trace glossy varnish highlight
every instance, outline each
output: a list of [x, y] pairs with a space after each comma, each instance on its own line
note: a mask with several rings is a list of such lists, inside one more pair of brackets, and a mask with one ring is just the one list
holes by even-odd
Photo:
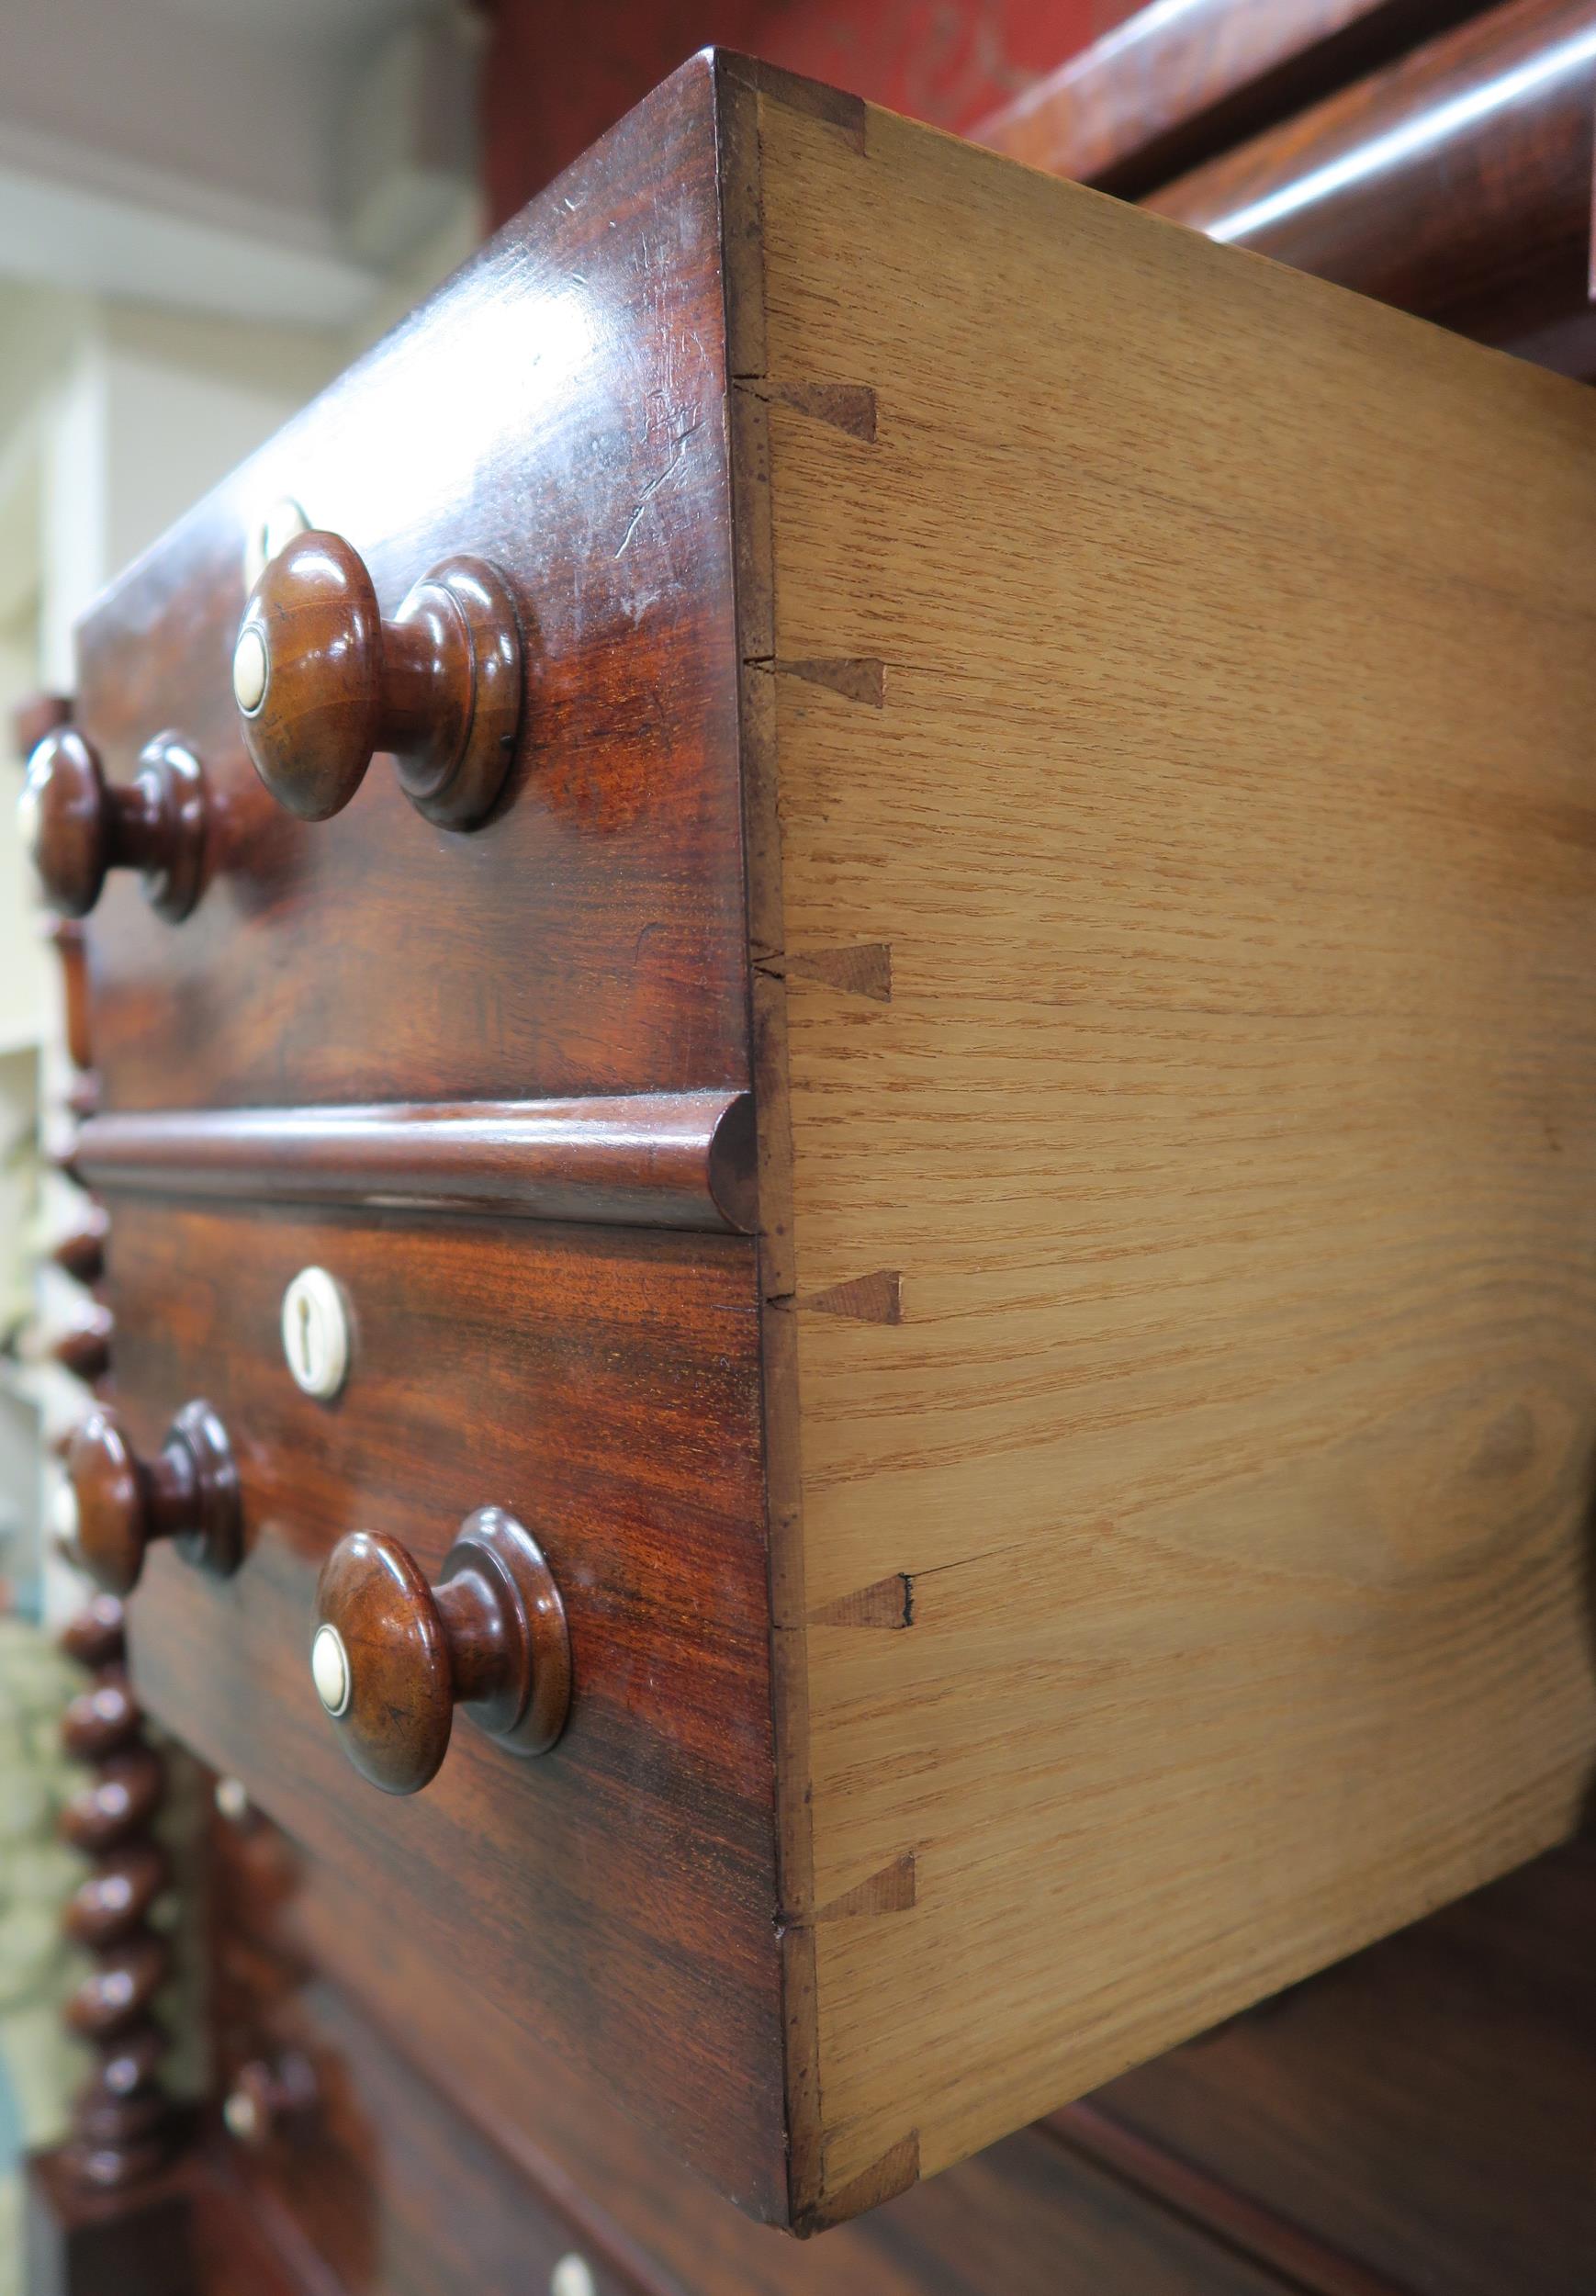
[[[216, 876], [190, 923], [163, 934], [114, 885], [96, 934], [107, 1125], [208, 1133], [207, 1204], [106, 1158], [121, 1407], [143, 1457], [179, 1395], [207, 1393], [236, 1443], [247, 1549], [234, 1579], [211, 1584], [158, 1548], [134, 1609], [135, 1668], [165, 1718], [393, 1922], [328, 1950], [418, 2054], [515, 2129], [537, 2045], [590, 2074], [757, 2212], [822, 2229], [1548, 1843], [1575, 1821], [1596, 1739], [1586, 1580], [1596, 1349], [1587, 732], [1596, 703], [1579, 597], [1590, 555], [1590, 404], [1566, 383], [1132, 210], [736, 60], [698, 61], [126, 582], [87, 632], [85, 715], [126, 761], [152, 711], [186, 713], [221, 800]], [[360, 547], [384, 610], [448, 549], [484, 550], [545, 606], [512, 787], [481, 829], [437, 833], [383, 774], [330, 822], [288, 822], [228, 742], [243, 503], [288, 488]], [[463, 1729], [425, 1794], [383, 1802], [342, 1761], [307, 1667], [314, 1585], [345, 1534], [393, 1540], [433, 1586], [455, 1525], [480, 1506], [513, 1512], [549, 1558], [571, 1625], [570, 1724], [537, 1763]], [[621, 1226], [601, 1186], [503, 1218], [502, 1111], [741, 1094], [757, 1069], [758, 1222], [689, 1226]], [[272, 1202], [271, 1110], [316, 1124], [324, 1186], [342, 1112], [396, 1184], [432, 1109], [449, 1141], [425, 1212]], [[350, 1376], [332, 1404], [300, 1395], [278, 1353], [284, 1289], [303, 1266], [326, 1269], [351, 1307]], [[426, 452], [378, 458], [386, 426]]]
[[[605, 2088], [758, 2214], [784, 2212], [766, 1561], [761, 1526], [758, 1335], [750, 1239], [555, 1226], [239, 1210], [114, 1197], [110, 1288], [139, 1333], [118, 1367], [119, 1409], [140, 1452], [159, 1443], [174, 1383], [202, 1362], [238, 1458], [246, 1547], [236, 1576], [219, 1582], [155, 1547], [131, 1609], [135, 1677], [180, 1738], [386, 1910], [354, 1963], [356, 1979], [409, 2031], [408, 1989], [389, 1984], [388, 1920], [424, 1950], [455, 2079], [474, 2079], [484, 2020], [498, 2021]], [[570, 1718], [552, 1751], [527, 1761], [461, 1720], [437, 1778], [408, 1800], [379, 1795], [350, 1765], [313, 1687], [309, 1661], [318, 1576], [338, 1541], [362, 1529], [396, 1542], [434, 1584], [464, 1517], [481, 1506], [509, 1509], [534, 1534], [558, 1582], [570, 1628]], [[278, 1326], [284, 1289], [303, 1266], [327, 1268], [350, 1303], [351, 1370], [333, 1404], [302, 1395], [283, 1361]]]
[[[76, 723], [118, 781], [152, 731], [174, 726], [200, 757], [211, 802], [204, 898], [176, 931], [146, 914], [134, 886], [112, 879], [95, 940], [96, 1007], [107, 1106], [117, 1110], [657, 1092], [746, 1084], [746, 1006], [718, 216], [708, 73], [698, 67], [646, 104], [451, 283], [261, 451], [111, 591], [83, 628]], [[331, 820], [299, 822], [273, 801], [245, 755], [231, 681], [248, 535], [264, 507], [287, 494], [357, 553], [388, 616], [421, 575], [463, 549], [492, 562], [514, 588], [525, 686], [514, 762], [491, 817], [466, 832], [421, 819], [380, 759], [356, 800]]]

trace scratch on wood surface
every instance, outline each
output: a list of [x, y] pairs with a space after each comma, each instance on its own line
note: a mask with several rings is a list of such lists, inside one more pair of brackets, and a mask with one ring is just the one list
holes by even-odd
[[617, 560], [624, 554], [634, 536], [645, 511], [652, 499], [680, 467], [688, 443], [702, 425], [702, 416], [691, 423], [675, 437], [668, 463], [645, 487], [629, 519], [614, 556]]

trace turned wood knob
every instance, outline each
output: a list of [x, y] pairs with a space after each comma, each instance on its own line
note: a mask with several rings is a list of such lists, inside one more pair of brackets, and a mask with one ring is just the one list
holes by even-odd
[[160, 1755], [148, 1745], [138, 1745], [108, 1760], [93, 1781], [67, 1798], [57, 1825], [62, 1839], [93, 1857], [121, 1847], [146, 1831], [161, 1802], [165, 1775]]
[[99, 2046], [107, 2053], [73, 2107], [73, 2133], [64, 2154], [77, 2182], [107, 2193], [142, 2181], [163, 2165], [173, 2147], [175, 2133], [172, 2106], [157, 2081], [157, 2069], [168, 2044], [163, 2032], [149, 2018], [129, 2030], [97, 2036]]
[[59, 1239], [51, 1249], [51, 1257], [74, 1281], [86, 1286], [97, 1283], [104, 1276], [106, 1242], [108, 1232], [108, 1217], [102, 1207], [91, 1202], [83, 1208], [78, 1225]]
[[382, 620], [370, 576], [357, 553], [337, 535], [313, 530], [297, 536], [268, 564], [248, 602], [233, 654], [233, 685], [246, 747], [263, 782], [287, 810], [307, 820], [326, 819], [350, 803], [376, 751], [392, 752], [405, 793], [425, 817], [442, 827], [461, 829], [479, 822], [493, 805], [511, 763], [521, 709], [521, 639], [509, 586], [495, 567], [475, 557], [454, 557], [434, 567], [407, 595], [392, 621]]
[[454, 1707], [458, 1703], [479, 1728], [518, 1754], [541, 1754], [556, 1742], [564, 1726], [571, 1694], [569, 1646], [563, 1600], [534, 1537], [511, 1514], [489, 1507], [466, 1518], [433, 1588], [406, 1550], [393, 1540], [365, 1531], [344, 1536], [328, 1559], [319, 1584], [310, 1664], [315, 1689], [355, 1767], [368, 1781], [392, 1795], [416, 1793], [434, 1776], [449, 1746]]
[[81, 1382], [88, 1386], [104, 1377], [109, 1367], [115, 1322], [109, 1311], [96, 1302], [72, 1327], [59, 1334], [50, 1345], [49, 1353], [61, 1367]]
[[73, 1616], [61, 1634], [59, 1646], [63, 1654], [83, 1668], [93, 1671], [119, 1665], [125, 1655], [125, 1624], [121, 1603], [112, 1595], [102, 1592], [93, 1596], [85, 1606]]
[[236, 1569], [242, 1553], [242, 1520], [237, 1476], [227, 1435], [208, 1403], [194, 1401], [176, 1414], [158, 1458], [147, 1464], [135, 1458], [114, 1414], [103, 1409], [90, 1412], [74, 1435], [66, 1462], [75, 1521], [73, 1543], [84, 1565], [101, 1586], [115, 1594], [127, 1594], [139, 1581], [148, 1546], [156, 1539], [173, 1537], [186, 1560], [223, 1576]]
[[273, 2063], [260, 2058], [242, 2065], [223, 2104], [223, 2120], [229, 2133], [238, 2142], [258, 2150], [309, 2119], [320, 2102], [320, 2087], [314, 2065], [303, 2054], [291, 2050]]
[[175, 923], [192, 910], [201, 887], [208, 807], [204, 775], [191, 752], [172, 736], [161, 736], [143, 749], [135, 779], [126, 785], [107, 784], [97, 754], [79, 732], [63, 727], [46, 736], [31, 755], [19, 805], [19, 827], [50, 905], [66, 917], [80, 917], [95, 907], [109, 869], [127, 866], [141, 872], [146, 896], [160, 915]]
[[102, 1761], [137, 1740], [142, 1726], [142, 1715], [125, 1675], [109, 1674], [70, 1702], [59, 1728], [62, 1746], [71, 1759], [86, 1763]]
[[155, 1904], [170, 1885], [172, 1869], [165, 1851], [154, 1841], [135, 1841], [107, 1856], [75, 1891], [62, 1917], [62, 1927], [68, 1938], [92, 1951], [104, 1951], [140, 1930]]
[[147, 1932], [129, 1939], [78, 1986], [66, 2003], [64, 2015], [70, 2027], [85, 2039], [97, 2040], [123, 2034], [144, 2018], [171, 1972], [171, 1951], [163, 1939]]

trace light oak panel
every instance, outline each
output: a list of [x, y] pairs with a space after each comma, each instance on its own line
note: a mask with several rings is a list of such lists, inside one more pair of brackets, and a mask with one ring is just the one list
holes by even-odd
[[[1572, 1826], [1596, 1748], [1587, 1517], [1596, 1430], [1596, 816], [1590, 775], [1595, 708], [1596, 411], [1572, 386], [872, 110], [862, 126], [759, 97], [763, 340], [735, 298], [739, 520], [765, 502], [770, 542], [742, 535], [752, 901], [765, 1105], [766, 1268], [788, 1905], [809, 1961], [790, 1963], [790, 2034], [815, 2050], [812, 2178], [821, 2202], [909, 2157], [927, 2173], [1553, 1842]], [[871, 433], [829, 418], [816, 382], [874, 395]]]

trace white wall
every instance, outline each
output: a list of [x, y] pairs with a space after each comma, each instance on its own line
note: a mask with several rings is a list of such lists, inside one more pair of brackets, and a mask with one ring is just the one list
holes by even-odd
[[453, 186], [472, 174], [472, 61], [481, 26], [462, 0], [7, 0], [0, 9], [0, 275], [254, 317], [341, 326], [380, 295], [386, 272], [439, 224]]
[[[15, 828], [9, 715], [26, 694], [73, 688], [73, 624], [123, 567], [468, 253], [481, 235], [468, 137], [470, 40], [457, 0], [0, 0], [0, 1140], [15, 1139], [40, 1109], [48, 1128], [72, 1081], [62, 1045], [56, 959], [39, 941], [40, 917]], [[32, 1286], [38, 1357], [81, 1298], [55, 1270], [31, 1267], [39, 1245], [72, 1220], [72, 1190], [24, 1159], [0, 1191], [0, 1302]], [[84, 1390], [46, 1361], [0, 1370], [0, 1466], [40, 1549], [56, 1474], [39, 1450], [30, 1476], [13, 1455], [32, 1430], [51, 1435], [82, 1415]], [[82, 1593], [54, 1574], [54, 1610], [74, 1608]]]

